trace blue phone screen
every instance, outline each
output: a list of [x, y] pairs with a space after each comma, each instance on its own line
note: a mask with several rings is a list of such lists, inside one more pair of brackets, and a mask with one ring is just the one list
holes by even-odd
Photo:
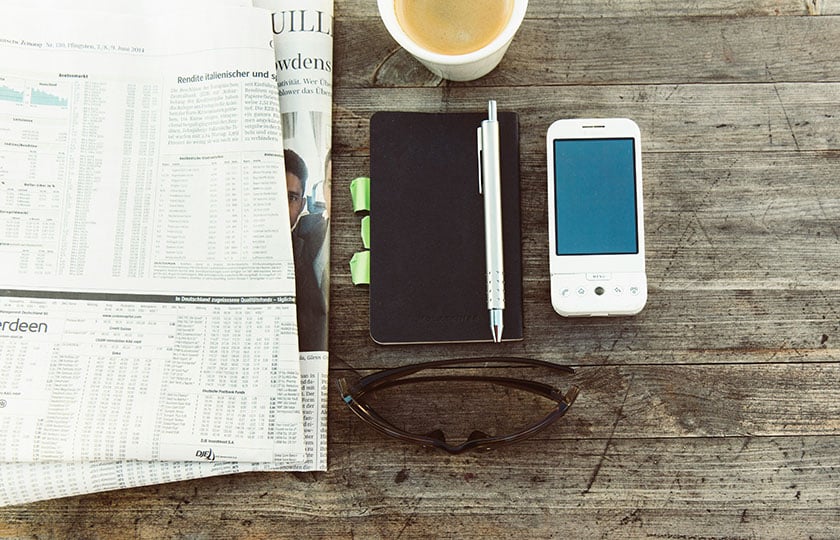
[[634, 254], [639, 252], [638, 244], [634, 140], [630, 138], [584, 139], [554, 140], [554, 163], [556, 246], [557, 255]]

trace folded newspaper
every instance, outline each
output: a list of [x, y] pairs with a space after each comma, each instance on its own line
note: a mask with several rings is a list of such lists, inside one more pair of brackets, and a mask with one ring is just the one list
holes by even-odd
[[326, 408], [332, 59], [332, 0], [183, 2], [175, 8], [163, 2], [37, 1], [0, 1], [0, 225], [0, 505], [217, 475], [262, 470], [324, 470], [326, 466]]

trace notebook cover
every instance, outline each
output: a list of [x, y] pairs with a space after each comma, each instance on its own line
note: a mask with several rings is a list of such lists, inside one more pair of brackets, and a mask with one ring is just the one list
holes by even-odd
[[[371, 154], [370, 223], [371, 260], [370, 277], [370, 335], [379, 344], [459, 342], [493, 342], [487, 307], [483, 198], [479, 191], [477, 141], [477, 129], [487, 113], [447, 113], [379, 112], [372, 115], [370, 127]], [[523, 335], [520, 218], [518, 115], [512, 112], [498, 112], [500, 133], [505, 299], [503, 341], [521, 340]]]

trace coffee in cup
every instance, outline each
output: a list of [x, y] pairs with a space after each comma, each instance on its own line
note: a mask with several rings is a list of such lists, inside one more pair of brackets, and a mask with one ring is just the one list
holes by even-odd
[[377, 0], [380, 15], [391, 36], [405, 49], [438, 76], [455, 81], [464, 81], [476, 79], [488, 73], [498, 65], [524, 18], [529, 0]]
[[488, 45], [502, 32], [509, 21], [513, 12], [514, 0], [394, 0], [395, 10], [398, 23], [412, 41], [421, 47], [432, 52], [445, 55], [461, 55], [474, 52]]

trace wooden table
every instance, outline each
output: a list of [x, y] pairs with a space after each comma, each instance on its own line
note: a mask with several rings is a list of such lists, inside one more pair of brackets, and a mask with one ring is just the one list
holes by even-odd
[[[329, 472], [311, 474], [248, 474], [111, 492], [0, 509], [0, 537], [151, 538], [401, 537], [838, 538], [840, 532], [840, 99], [840, 0], [671, 1], [531, 0], [527, 18], [499, 69], [472, 83], [451, 83], [435, 78], [394, 44], [379, 21], [373, 0], [336, 0], [331, 354], [361, 368], [388, 367], [421, 360], [500, 353], [546, 359], [575, 366], [582, 395], [566, 417], [535, 440], [491, 452], [454, 456], [385, 439], [349, 414], [330, 386]], [[376, 110], [481, 111], [489, 98], [520, 114], [525, 341], [501, 345], [380, 347], [368, 338], [367, 289], [351, 285], [347, 260], [361, 247], [347, 189], [350, 179], [369, 171], [369, 117]], [[638, 317], [566, 320], [554, 314], [549, 301], [544, 135], [554, 118], [627, 116], [637, 120], [643, 134], [650, 303]]]

